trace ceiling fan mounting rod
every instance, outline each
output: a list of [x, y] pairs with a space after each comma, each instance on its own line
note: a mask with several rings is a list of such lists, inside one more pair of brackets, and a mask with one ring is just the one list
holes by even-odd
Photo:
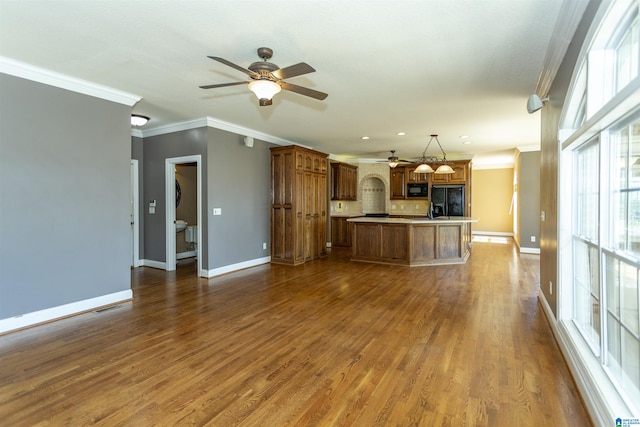
[[264, 60], [265, 62], [266, 60], [271, 58], [273, 54], [273, 50], [269, 48], [265, 47], [261, 47], [257, 49], [258, 56]]

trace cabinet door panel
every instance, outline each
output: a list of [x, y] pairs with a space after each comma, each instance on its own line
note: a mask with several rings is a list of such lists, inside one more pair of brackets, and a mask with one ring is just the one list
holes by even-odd
[[406, 189], [405, 172], [404, 167], [400, 169], [396, 168], [391, 170], [391, 199], [404, 199], [406, 196]]

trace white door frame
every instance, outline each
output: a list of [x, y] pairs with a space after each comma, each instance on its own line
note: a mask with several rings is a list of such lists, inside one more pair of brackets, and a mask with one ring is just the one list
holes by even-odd
[[175, 199], [176, 201], [175, 184], [175, 169], [177, 164], [190, 163], [196, 163], [197, 167], [197, 220], [198, 232], [196, 250], [197, 248], [197, 272], [200, 277], [206, 277], [202, 270], [202, 226], [203, 222], [202, 217], [202, 182], [201, 155], [192, 155], [188, 156], [169, 158], [165, 159], [165, 202], [166, 224], [166, 248], [165, 271], [174, 271], [176, 268], [176, 234], [175, 230], [176, 212]]
[[140, 232], [139, 223], [139, 169], [138, 160], [132, 158], [130, 162], [131, 184], [131, 222], [132, 227], [131, 231], [132, 235], [132, 265], [134, 268], [142, 265], [140, 260], [139, 247]]

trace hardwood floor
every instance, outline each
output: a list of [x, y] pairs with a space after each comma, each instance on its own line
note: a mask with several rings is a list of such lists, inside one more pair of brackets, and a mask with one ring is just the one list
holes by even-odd
[[144, 267], [132, 270], [134, 301], [100, 313], [89, 313], [0, 337], [0, 426], [65, 425], [148, 426], [152, 425], [271, 426], [582, 426], [591, 425], [537, 300], [539, 256], [518, 254], [512, 244], [475, 243], [467, 265], [419, 267], [386, 266], [349, 261], [349, 248], [332, 248], [328, 257], [296, 267], [265, 265], [211, 279], [196, 278], [193, 264], [171, 273]]

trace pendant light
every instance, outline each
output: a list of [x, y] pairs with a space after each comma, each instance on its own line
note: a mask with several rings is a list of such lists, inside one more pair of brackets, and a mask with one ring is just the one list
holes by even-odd
[[[453, 169], [447, 164], [446, 154], [443, 149], [438, 139], [438, 134], [432, 134], [430, 139], [425, 149], [422, 154], [422, 156], [419, 160], [420, 165], [414, 170], [414, 173], [428, 173], [445, 174], [449, 174], [454, 173]], [[443, 155], [442, 159], [435, 157], [427, 157], [426, 153], [431, 143], [435, 139]], [[443, 163], [434, 171], [432, 167], [426, 163], [429, 161], [435, 163]]]

